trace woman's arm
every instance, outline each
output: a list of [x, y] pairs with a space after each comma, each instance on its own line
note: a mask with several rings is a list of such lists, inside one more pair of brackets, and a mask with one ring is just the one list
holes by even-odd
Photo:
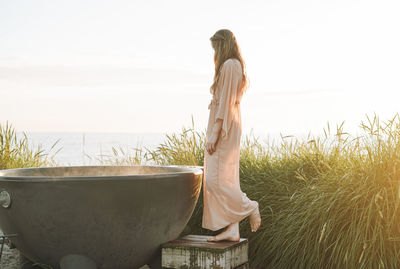
[[214, 124], [211, 134], [206, 144], [206, 148], [209, 154], [211, 155], [215, 152], [216, 144], [219, 138], [221, 132], [223, 120], [218, 118]]
[[232, 111], [234, 104], [236, 100], [237, 89], [241, 80], [241, 73], [237, 68], [237, 67], [232, 59], [227, 59], [222, 67], [220, 76], [219, 91], [220, 91], [219, 104], [216, 113], [213, 129], [211, 134], [206, 144], [206, 148], [210, 155], [215, 151], [217, 141], [221, 139], [227, 139], [228, 132], [233, 120], [233, 116]]
[[219, 136], [222, 128], [223, 120], [223, 119], [218, 118], [215, 123], [212, 130], [212, 133], [216, 134], [217, 138]]
[[234, 119], [234, 108], [236, 100], [237, 91], [240, 85], [242, 78], [242, 74], [240, 68], [233, 59], [229, 59], [224, 62], [222, 67], [218, 86], [219, 94], [219, 104], [216, 112], [215, 119], [215, 124], [218, 119], [222, 119], [222, 127], [220, 137], [221, 141], [227, 139], [228, 133]]

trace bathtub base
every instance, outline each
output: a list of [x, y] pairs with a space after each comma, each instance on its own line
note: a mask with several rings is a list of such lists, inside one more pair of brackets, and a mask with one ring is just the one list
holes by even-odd
[[60, 261], [60, 268], [63, 269], [97, 269], [97, 265], [96, 264], [93, 260], [83, 255], [75, 254], [71, 254], [64, 256]]

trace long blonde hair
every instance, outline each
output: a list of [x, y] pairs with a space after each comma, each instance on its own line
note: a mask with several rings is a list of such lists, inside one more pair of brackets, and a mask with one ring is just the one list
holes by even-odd
[[247, 78], [245, 63], [242, 57], [240, 49], [234, 35], [230, 30], [226, 29], [221, 29], [216, 32], [210, 39], [213, 48], [215, 53], [214, 54], [215, 72], [212, 86], [210, 87], [210, 91], [214, 96], [220, 74], [221, 68], [224, 62], [229, 59], [232, 58], [239, 60], [241, 64], [242, 68], [242, 85], [241, 90], [246, 91], [249, 83]]

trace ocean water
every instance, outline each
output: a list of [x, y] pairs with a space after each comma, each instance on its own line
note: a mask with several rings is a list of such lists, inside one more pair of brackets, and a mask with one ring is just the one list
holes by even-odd
[[[104, 156], [113, 156], [112, 149], [113, 147], [117, 149], [121, 148], [125, 151], [130, 151], [134, 148], [142, 148], [146, 147], [150, 149], [155, 149], [159, 144], [164, 142], [167, 134], [159, 133], [142, 133], [138, 134], [130, 133], [47, 133], [25, 132], [32, 147], [40, 146], [43, 151], [50, 156], [54, 156], [55, 161], [60, 165], [94, 165], [99, 163], [98, 159]], [[18, 137], [22, 137], [23, 133], [17, 133]]]
[[[116, 148], [121, 157], [120, 148], [125, 152], [129, 151], [132, 153], [134, 148], [140, 148], [144, 150], [146, 148], [154, 150], [158, 146], [166, 141], [166, 133], [76, 133], [72, 132], [68, 133], [54, 132], [25, 132], [32, 147], [36, 148], [40, 146], [44, 153], [53, 156], [58, 165], [94, 165], [99, 164], [99, 159], [109, 156], [114, 156], [112, 148]], [[242, 133], [242, 144], [246, 136], [251, 139], [255, 136], [260, 143], [264, 145], [282, 141], [281, 134], [262, 134]], [[294, 137], [306, 139], [306, 134], [294, 135]], [[16, 136], [21, 137], [24, 136], [20, 131]]]

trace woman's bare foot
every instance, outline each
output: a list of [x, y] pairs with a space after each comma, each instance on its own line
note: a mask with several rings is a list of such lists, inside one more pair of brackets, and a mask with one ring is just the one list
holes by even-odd
[[259, 211], [258, 204], [256, 208], [249, 216], [250, 220], [250, 224], [252, 232], [256, 232], [260, 226], [261, 224], [261, 217]]
[[217, 235], [207, 239], [208, 242], [215, 242], [224, 240], [237, 242], [238, 241], [240, 240], [239, 229], [239, 222], [235, 222], [237, 223], [230, 224], [225, 231]]

